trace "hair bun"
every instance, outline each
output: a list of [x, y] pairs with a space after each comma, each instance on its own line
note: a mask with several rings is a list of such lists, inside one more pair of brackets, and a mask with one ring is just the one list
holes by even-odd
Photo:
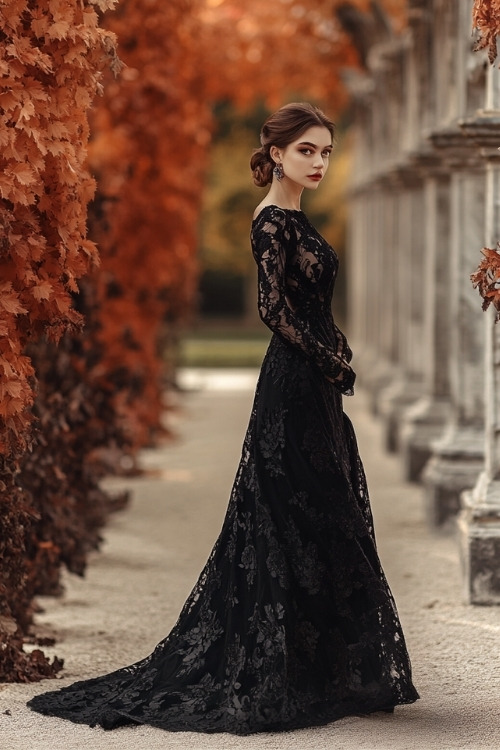
[[258, 148], [253, 153], [250, 162], [250, 167], [252, 171], [253, 180], [256, 186], [260, 187], [264, 187], [272, 182], [272, 175], [274, 164], [265, 148]]

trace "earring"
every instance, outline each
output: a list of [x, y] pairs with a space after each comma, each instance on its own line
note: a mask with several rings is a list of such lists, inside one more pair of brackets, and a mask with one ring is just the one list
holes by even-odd
[[274, 176], [276, 177], [278, 181], [280, 181], [284, 178], [284, 173], [282, 165], [279, 163], [277, 163], [274, 168], [273, 171]]

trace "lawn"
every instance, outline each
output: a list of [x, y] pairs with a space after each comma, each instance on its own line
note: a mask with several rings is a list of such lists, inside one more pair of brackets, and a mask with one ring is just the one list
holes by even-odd
[[179, 365], [186, 367], [259, 367], [261, 363], [269, 342], [269, 338], [265, 336], [259, 336], [255, 334], [246, 334], [240, 335], [232, 332], [228, 334], [188, 334], [181, 340], [179, 348]]

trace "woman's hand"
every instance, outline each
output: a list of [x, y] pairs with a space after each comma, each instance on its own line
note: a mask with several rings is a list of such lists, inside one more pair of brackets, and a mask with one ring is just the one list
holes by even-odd
[[346, 395], [353, 395], [353, 388], [356, 377], [356, 374], [347, 361], [343, 359], [339, 358], [340, 364], [341, 366], [337, 377], [325, 376], [327, 380], [333, 384], [336, 388]]

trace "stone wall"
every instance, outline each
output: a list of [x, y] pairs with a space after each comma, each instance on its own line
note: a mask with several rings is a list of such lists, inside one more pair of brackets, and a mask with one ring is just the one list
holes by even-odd
[[495, 247], [500, 232], [500, 70], [488, 65], [485, 54], [474, 52], [471, 25], [472, 0], [409, 0], [409, 27], [398, 36], [374, 21], [365, 74], [349, 75], [348, 84], [353, 97], [356, 140], [349, 236], [349, 281], [350, 335], [355, 347], [359, 380], [370, 392], [372, 408], [384, 422], [386, 449], [399, 452], [406, 478], [421, 482], [428, 522], [434, 529], [458, 531], [467, 601], [474, 603], [500, 603], [500, 324], [495, 327], [493, 313], [481, 311], [481, 300], [469, 277], [479, 263], [481, 246]]

